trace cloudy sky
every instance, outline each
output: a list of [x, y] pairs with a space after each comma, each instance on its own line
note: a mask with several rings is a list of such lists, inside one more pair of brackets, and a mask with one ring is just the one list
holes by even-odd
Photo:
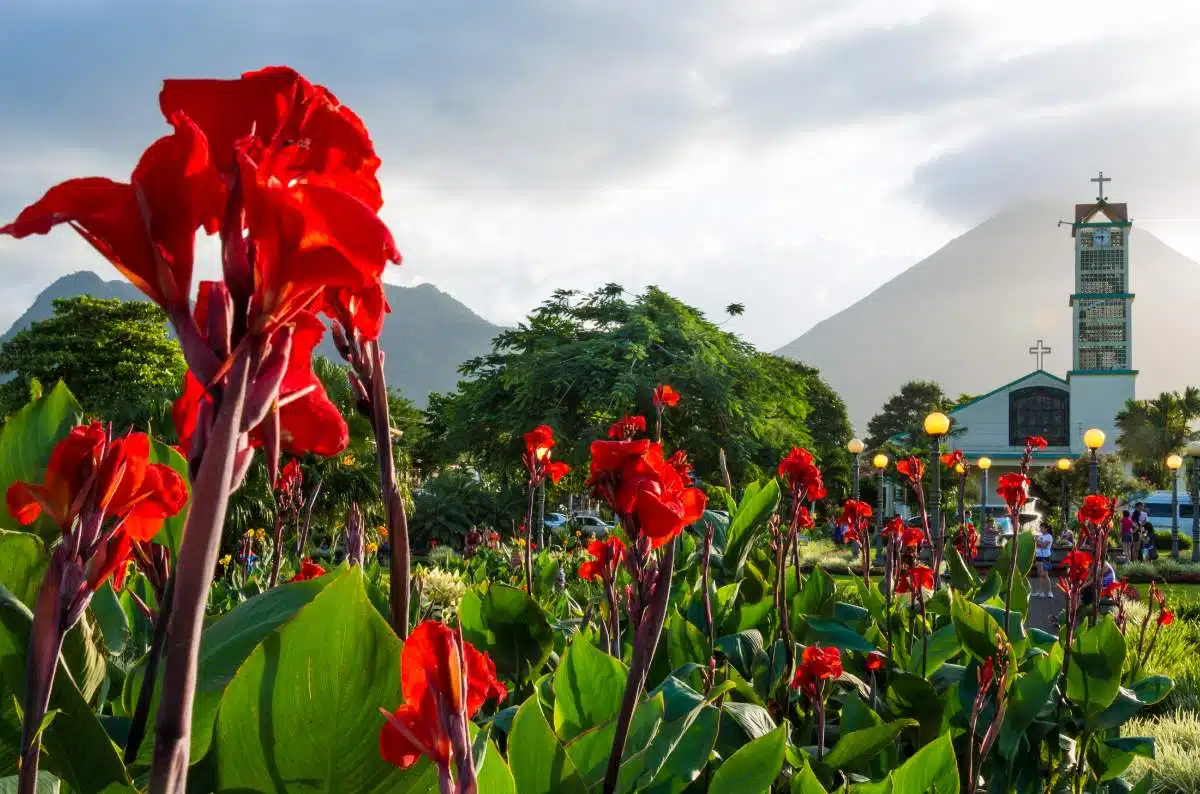
[[[513, 322], [556, 287], [586, 288], [614, 280], [632, 288], [655, 283], [718, 317], [727, 303], [744, 302], [747, 314], [728, 325], [764, 347], [780, 346], [996, 211], [1025, 198], [1052, 198], [1069, 207], [1094, 195], [1089, 179], [1100, 168], [1112, 177], [1110, 198], [1132, 202], [1135, 221], [1190, 256], [1200, 260], [1200, 57], [1200, 8], [1183, 0], [1000, 3], [850, 0], [657, 0], [494, 0], [422, 2], [367, 0], [6, 0], [0, 10], [0, 218], [9, 219], [53, 182], [81, 174], [126, 178], [142, 148], [166, 129], [157, 112], [157, 86], [164, 76], [231, 76], [266, 64], [289, 64], [329, 87], [365, 118], [384, 161], [385, 214], [407, 259], [391, 278], [398, 283], [433, 282], [494, 322]], [[0, 328], [7, 326], [41, 288], [63, 273], [90, 267], [111, 278], [116, 274], [68, 230], [45, 238], [0, 242]]]

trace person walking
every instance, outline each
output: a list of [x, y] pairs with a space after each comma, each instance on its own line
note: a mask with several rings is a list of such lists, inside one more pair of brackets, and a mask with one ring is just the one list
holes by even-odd
[[1052, 565], [1053, 547], [1054, 539], [1047, 525], [1042, 523], [1035, 537], [1035, 565], [1038, 576], [1038, 583], [1042, 588], [1040, 592], [1035, 592], [1032, 597], [1037, 598], [1055, 598], [1049, 575], [1049, 571]]
[[1127, 561], [1134, 561], [1136, 557], [1134, 545], [1134, 523], [1130, 511], [1127, 509], [1122, 511], [1122, 517], [1120, 521], [1120, 529], [1122, 546]]

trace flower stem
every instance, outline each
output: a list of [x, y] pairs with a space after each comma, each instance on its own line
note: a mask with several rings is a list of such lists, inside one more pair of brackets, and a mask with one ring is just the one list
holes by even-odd
[[167, 626], [170, 620], [174, 595], [174, 576], [170, 576], [159, 604], [159, 611], [154, 623], [154, 631], [151, 645], [147, 656], [143, 679], [139, 691], [134, 714], [130, 724], [124, 755], [124, 762], [128, 765], [135, 761], [139, 752], [144, 735], [158, 673], [158, 669], [167, 635]]
[[532, 526], [535, 497], [537, 488], [531, 479], [527, 489], [527, 505], [525, 526], [526, 530], [526, 539], [524, 553], [524, 569], [526, 590], [530, 597], [534, 598], [532, 570], [533, 533]]
[[1007, 639], [1010, 628], [1011, 600], [1014, 586], [1017, 568], [1017, 560], [1019, 552], [1020, 522], [1020, 514], [1019, 509], [1011, 509], [1010, 514], [1010, 520], [1015, 529], [1011, 543], [1011, 551], [1006, 595], [1005, 599], [1004, 622], [1002, 628]]
[[709, 653], [712, 654], [715, 647], [715, 629], [710, 589], [710, 562], [714, 532], [713, 527], [710, 523], [707, 528], [704, 543], [702, 562], [701, 581], [703, 596], [703, 602], [709, 643]]
[[389, 597], [393, 629], [401, 639], [406, 639], [409, 631], [411, 576], [411, 556], [406, 509], [398, 488], [392, 441], [392, 432], [383, 354], [377, 340], [366, 343], [371, 373], [370, 386], [373, 427], [380, 472], [381, 489], [387, 516], [391, 552], [390, 557], [390, 588]]
[[655, 651], [658, 645], [668, 609], [677, 541], [673, 539], [666, 544], [663, 555], [658, 564], [658, 576], [649, 606], [640, 625], [636, 629], [633, 652], [621, 708], [618, 719], [603, 789], [604, 794], [614, 794], [617, 786], [621, 763], [634, 711], [648, 675]]
[[281, 564], [283, 547], [282, 540], [283, 526], [278, 505], [277, 504], [273, 542], [274, 540], [272, 567], [268, 583], [268, 589], [272, 589], [277, 585]]
[[35, 794], [41, 747], [40, 727], [48, 708], [65, 632], [62, 622], [64, 612], [64, 574], [70, 562], [66, 545], [59, 545], [40, 587], [35, 605], [28, 650], [18, 792], [22, 794]]
[[221, 406], [207, 443], [194, 485], [176, 570], [174, 604], [168, 627], [163, 684], [156, 728], [156, 737], [149, 789], [152, 794], [172, 794], [185, 791], [189, 759], [192, 710], [197, 676], [198, 655], [207, 599], [220, 544], [231, 488], [235, 457], [250, 373], [252, 353], [244, 351], [237, 355], [222, 396]]

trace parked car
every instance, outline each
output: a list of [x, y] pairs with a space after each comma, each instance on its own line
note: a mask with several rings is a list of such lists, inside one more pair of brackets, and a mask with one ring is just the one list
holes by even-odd
[[567, 516], [561, 513], [551, 512], [544, 515], [544, 525], [547, 529], [554, 530], [558, 530], [564, 527], [568, 522]]
[[571, 517], [571, 523], [577, 528], [584, 532], [599, 535], [606, 535], [614, 528], [597, 515], [591, 514], [578, 513]]
[[[1132, 508], [1137, 502], [1142, 502], [1147, 513], [1149, 522], [1157, 530], [1170, 530], [1172, 526], [1172, 496], [1170, 490], [1160, 490], [1130, 499], [1128, 507]], [[1190, 497], [1186, 492], [1184, 488], [1180, 488], [1178, 495], [1178, 524], [1183, 532], [1190, 533], [1193, 513]]]

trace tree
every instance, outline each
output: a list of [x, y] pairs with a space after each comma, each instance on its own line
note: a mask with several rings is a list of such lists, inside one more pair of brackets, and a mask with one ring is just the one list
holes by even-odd
[[869, 449], [883, 448], [895, 436], [906, 434], [910, 437], [910, 445], [917, 447], [921, 445], [919, 440], [924, 438], [923, 422], [926, 416], [933, 411], [947, 412], [964, 400], [952, 400], [943, 390], [939, 384], [929, 381], [911, 381], [902, 385], [899, 392], [888, 399], [880, 411], [868, 423], [868, 435], [865, 442]]
[[6, 416], [26, 403], [33, 378], [48, 386], [64, 380], [88, 414], [114, 423], [119, 429], [134, 426], [145, 430], [149, 424], [157, 434], [171, 429], [168, 419], [171, 401], [178, 395], [186, 367], [178, 345], [168, 334], [165, 313], [153, 303], [81, 296], [54, 299], [54, 315], [14, 334], [0, 349], [0, 372], [12, 373], [13, 378], [0, 386], [0, 410]]
[[1200, 437], [1200, 433], [1192, 430], [1189, 424], [1200, 417], [1200, 389], [1188, 386], [1182, 394], [1175, 392], [1163, 392], [1156, 398], [1148, 400], [1130, 400], [1114, 419], [1119, 432], [1116, 444], [1122, 456], [1133, 465], [1135, 473], [1161, 488], [1169, 486], [1169, 475], [1164, 459], [1172, 453], [1182, 451], [1186, 445]]
[[[652, 421], [651, 393], [655, 385], [669, 383], [683, 395], [681, 404], [665, 413], [664, 432], [669, 447], [686, 449], [700, 479], [720, 484], [719, 453], [723, 448], [735, 484], [770, 473], [791, 445], [813, 446], [810, 394], [824, 388], [813, 370], [760, 352], [736, 335], [721, 330], [695, 310], [654, 287], [628, 301], [621, 286], [611, 284], [589, 294], [558, 290], [518, 327], [498, 335], [489, 354], [466, 362], [460, 370], [465, 377], [454, 394], [431, 396], [427, 458], [442, 463], [465, 463], [500, 486], [520, 480], [521, 434], [543, 422], [552, 426], [559, 441], [554, 454], [575, 467], [567, 487], [581, 488], [586, 475], [589, 443], [605, 435], [609, 424], [625, 414], [642, 414]], [[844, 409], [834, 395], [824, 395], [823, 432], [832, 439], [848, 426]], [[816, 445], [813, 451], [823, 459], [837, 455], [834, 448]]]

